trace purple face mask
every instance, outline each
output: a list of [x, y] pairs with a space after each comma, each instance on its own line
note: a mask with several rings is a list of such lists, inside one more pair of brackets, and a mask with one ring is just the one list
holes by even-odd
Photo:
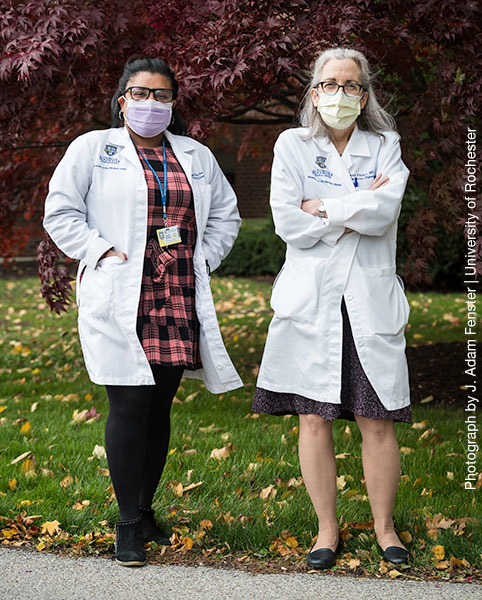
[[131, 99], [127, 100], [126, 117], [126, 121], [132, 131], [138, 135], [145, 138], [151, 138], [156, 136], [163, 132], [170, 124], [172, 115], [172, 102], [167, 103], [161, 102], [151, 99], [137, 101]]

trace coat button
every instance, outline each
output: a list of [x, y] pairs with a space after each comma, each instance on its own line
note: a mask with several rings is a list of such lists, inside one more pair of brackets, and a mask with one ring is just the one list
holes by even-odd
[[222, 364], [217, 364], [217, 369], [220, 370], [223, 368]]
[[362, 340], [360, 341], [359, 342], [359, 346], [362, 347], [363, 347], [364, 343]]
[[351, 301], [353, 298], [354, 297], [350, 294], [347, 294], [346, 297], [347, 300]]

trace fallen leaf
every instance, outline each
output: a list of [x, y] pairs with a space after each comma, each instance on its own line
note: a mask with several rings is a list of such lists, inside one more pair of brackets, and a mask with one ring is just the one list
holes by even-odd
[[359, 559], [353, 558], [347, 562], [347, 566], [351, 569], [356, 569], [361, 564]]
[[72, 419], [71, 423], [80, 423], [86, 421], [87, 419], [88, 410], [84, 409], [80, 411], [76, 408], [73, 412]]
[[24, 423], [20, 429], [20, 433], [24, 435], [28, 435], [30, 431], [31, 427], [31, 423], [27, 421], [27, 422]]
[[440, 570], [446, 569], [450, 566], [450, 562], [448, 561], [440, 561], [436, 563], [434, 565], [436, 569], [442, 569]]
[[425, 429], [427, 426], [427, 420], [423, 420], [420, 422], [416, 422], [412, 424], [412, 428], [415, 429], [419, 430], [420, 429]]
[[400, 452], [405, 455], [407, 454], [414, 453], [415, 451], [414, 449], [407, 447], [400, 447]]
[[97, 413], [95, 406], [92, 406], [90, 410], [87, 412], [86, 417], [86, 422], [90, 423], [91, 422], [97, 420], [102, 416], [101, 413]]
[[2, 529], [1, 532], [4, 538], [9, 539], [18, 535], [19, 533], [19, 531], [15, 528], [13, 527], [9, 529]]
[[379, 572], [383, 574], [387, 573], [388, 569], [388, 564], [383, 560], [381, 560], [379, 564]]
[[298, 542], [294, 536], [287, 536], [285, 540], [286, 545], [291, 548], [295, 548], [298, 547]]
[[73, 480], [72, 476], [68, 475], [61, 480], [60, 485], [61, 487], [66, 488], [72, 484], [74, 480]]
[[207, 519], [203, 519], [202, 521], [201, 519], [200, 525], [201, 529], [210, 529], [214, 526], [213, 525], [211, 521]]
[[269, 498], [273, 498], [276, 496], [277, 492], [274, 485], [272, 485], [272, 484], [262, 490], [259, 495], [262, 500], [266, 500]]
[[184, 490], [183, 484], [181, 483], [179, 483], [173, 487], [173, 490], [176, 496], [181, 497], [182, 497]]
[[60, 531], [60, 523], [57, 519], [53, 521], [48, 521], [44, 522], [41, 526], [41, 533], [47, 533], [51, 536], [55, 535], [56, 534]]
[[184, 488], [183, 492], [185, 492], [196, 488], [200, 486], [205, 482], [201, 481], [200, 482], [191, 484]]
[[184, 550], [188, 550], [192, 549], [193, 545], [193, 541], [191, 537], [187, 536], [185, 536], [182, 541], [183, 541], [183, 547], [180, 549]]
[[403, 531], [400, 533], [400, 537], [403, 542], [407, 544], [411, 542], [412, 540], [412, 536], [409, 531]]
[[38, 401], [33, 403], [32, 404], [30, 408], [30, 411], [33, 412], [38, 408], [39, 403]]
[[343, 490], [345, 487], [346, 486], [345, 475], [341, 475], [336, 477], [337, 489], [339, 490]]
[[434, 396], [433, 395], [429, 395], [429, 396], [421, 400], [420, 403], [423, 404], [428, 403], [434, 400]]
[[230, 442], [228, 445], [222, 448], [216, 448], [211, 451], [210, 458], [214, 458], [218, 460], [225, 459], [229, 457], [230, 456], [230, 452], [234, 449], [234, 447]]
[[26, 458], [23, 462], [21, 467], [21, 471], [25, 476], [26, 477], [31, 477], [35, 476], [35, 456], [34, 458], [33, 454], [31, 458]]
[[444, 546], [440, 545], [437, 545], [432, 548], [432, 551], [436, 560], [439, 561], [443, 560], [445, 556], [445, 551]]
[[108, 477], [110, 476], [110, 472], [109, 469], [105, 468], [102, 468], [98, 466], [97, 469], [97, 470], [102, 477]]
[[460, 559], [455, 558], [454, 556], [451, 556], [450, 560], [450, 564], [453, 566], [458, 567], [463, 567], [464, 565], [464, 561]]
[[94, 449], [93, 448], [92, 456], [100, 459], [107, 458], [106, 453], [104, 446], [95, 444]]
[[10, 490], [11, 491], [15, 491], [17, 488], [17, 482], [16, 478], [15, 478], [8, 480], [8, 487]]
[[402, 573], [395, 569], [393, 569], [389, 571], [388, 574], [390, 578], [395, 578], [402, 575]]
[[7, 406], [6, 405], [2, 405], [1, 407], [0, 405], [0, 413], [4, 412], [7, 408]]

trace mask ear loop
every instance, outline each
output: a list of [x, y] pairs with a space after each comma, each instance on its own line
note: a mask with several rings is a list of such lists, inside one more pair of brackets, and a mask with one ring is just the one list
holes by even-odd
[[[124, 116], [122, 110], [120, 108], [118, 116], [121, 121], [125, 120], [124, 119]], [[123, 94], [120, 98], [123, 98], [126, 103], [127, 101], [127, 100]]]

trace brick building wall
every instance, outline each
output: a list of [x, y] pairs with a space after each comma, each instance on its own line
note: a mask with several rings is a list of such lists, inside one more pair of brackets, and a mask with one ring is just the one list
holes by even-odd
[[270, 127], [262, 126], [266, 136], [266, 149], [261, 156], [245, 156], [238, 163], [237, 158], [238, 149], [249, 126], [237, 125], [230, 128], [231, 139], [225, 141], [218, 135], [211, 138], [208, 144], [215, 155], [221, 167], [234, 189], [238, 199], [238, 207], [242, 218], [256, 218], [270, 215], [269, 199], [270, 169], [272, 159], [272, 147], [276, 138], [275, 133]]

